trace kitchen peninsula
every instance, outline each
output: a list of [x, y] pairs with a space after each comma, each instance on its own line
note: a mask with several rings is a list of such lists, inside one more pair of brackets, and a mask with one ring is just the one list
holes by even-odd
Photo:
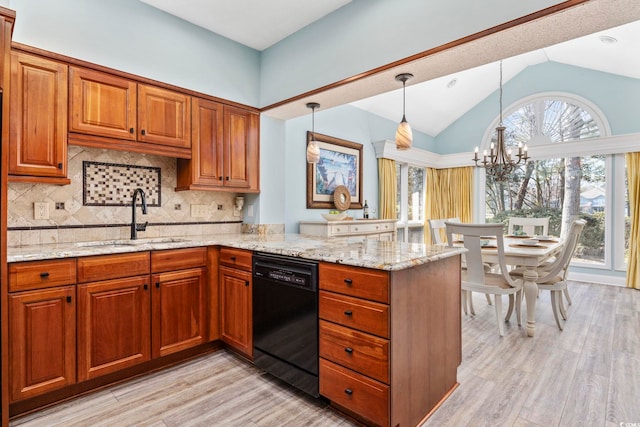
[[[178, 259], [194, 259], [188, 270], [206, 271], [206, 301], [219, 305], [206, 307], [210, 328], [200, 346], [210, 346], [209, 351], [220, 347], [220, 335], [215, 333], [219, 311], [224, 311], [225, 299], [220, 271], [231, 261], [240, 271], [252, 253], [274, 254], [319, 262], [319, 345], [320, 349], [319, 370], [320, 394], [340, 410], [368, 424], [412, 426], [420, 424], [457, 385], [456, 376], [461, 357], [460, 302], [460, 249], [357, 238], [330, 239], [292, 234], [259, 235], [251, 234], [225, 234], [213, 236], [181, 236], [131, 241], [84, 242], [9, 248], [10, 280], [15, 280], [16, 266], [28, 266], [46, 262], [78, 262], [77, 270], [66, 266], [64, 271], [74, 278], [64, 286], [74, 292], [76, 280], [80, 299], [81, 278], [75, 276], [82, 261], [99, 269], [99, 257], [139, 256], [137, 264], [124, 270], [128, 275], [134, 267], [154, 278], [165, 273], [154, 273], [154, 258], [173, 264]], [[10, 407], [15, 415], [35, 406], [42, 395], [14, 401]], [[60, 388], [78, 391], [83, 379], [79, 376]], [[250, 290], [251, 273], [239, 271], [240, 282]], [[98, 379], [117, 374], [112, 372], [102, 376], [97, 371], [88, 371]], [[177, 357], [179, 352], [164, 356], [159, 352], [158, 359]], [[251, 351], [240, 350], [240, 354], [251, 360]], [[198, 255], [200, 250], [206, 250], [206, 260]], [[44, 393], [53, 396], [61, 390], [55, 390]], [[47, 280], [55, 279], [52, 269]], [[187, 251], [188, 257], [183, 258], [180, 251]], [[140, 290], [147, 284], [142, 280]], [[18, 296], [27, 292], [13, 292]]]

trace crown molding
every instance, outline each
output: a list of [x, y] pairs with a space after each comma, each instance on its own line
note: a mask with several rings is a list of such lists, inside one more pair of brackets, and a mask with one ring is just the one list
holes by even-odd
[[[534, 160], [558, 157], [577, 156], [586, 156], [616, 154], [620, 154], [639, 151], [640, 141], [640, 133], [618, 135], [586, 139], [551, 144], [535, 145], [528, 148], [530, 158]], [[413, 147], [407, 150], [397, 150], [394, 141], [389, 140], [373, 141], [376, 158], [385, 158], [418, 166], [439, 169], [470, 166], [474, 166], [473, 159], [474, 152], [464, 152], [444, 155]]]

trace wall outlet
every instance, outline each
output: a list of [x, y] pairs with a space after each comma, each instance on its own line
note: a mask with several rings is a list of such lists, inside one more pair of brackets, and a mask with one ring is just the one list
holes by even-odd
[[39, 220], [44, 220], [49, 219], [49, 204], [46, 202], [34, 202], [34, 219]]
[[206, 217], [208, 216], [209, 206], [207, 205], [200, 205], [192, 204], [191, 207], [191, 217], [196, 218], [201, 218]]

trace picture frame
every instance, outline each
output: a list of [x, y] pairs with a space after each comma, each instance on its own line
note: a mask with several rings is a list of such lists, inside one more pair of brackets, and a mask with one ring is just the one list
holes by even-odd
[[307, 163], [307, 208], [316, 209], [335, 209], [333, 198], [333, 193], [336, 187], [343, 185], [348, 188], [351, 198], [350, 209], [362, 209], [362, 159], [363, 145], [353, 142], [322, 134], [307, 131], [307, 145], [313, 140], [317, 141], [320, 152], [320, 160], [315, 164]]

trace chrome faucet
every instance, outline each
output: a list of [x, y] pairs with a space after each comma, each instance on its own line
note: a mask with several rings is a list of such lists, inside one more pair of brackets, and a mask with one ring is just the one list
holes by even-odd
[[133, 240], [137, 239], [137, 231], [145, 231], [148, 224], [148, 221], [141, 225], [136, 224], [136, 204], [137, 194], [139, 193], [141, 197], [142, 209], [142, 213], [146, 215], [147, 213], [147, 208], [146, 199], [144, 191], [140, 188], [136, 188], [133, 193], [132, 198], [132, 211], [131, 234], [131, 239]]

